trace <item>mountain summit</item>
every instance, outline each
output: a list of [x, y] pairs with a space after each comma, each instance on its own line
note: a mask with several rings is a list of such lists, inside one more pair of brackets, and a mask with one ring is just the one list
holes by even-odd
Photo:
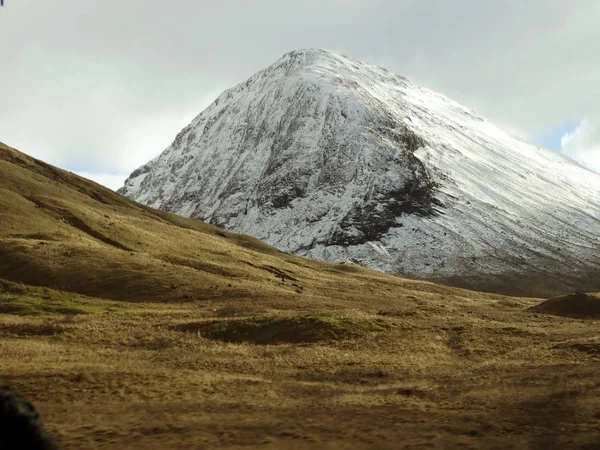
[[490, 124], [468, 108], [386, 70], [322, 50], [293, 51], [238, 86], [228, 90], [178, 134], [172, 145], [156, 158], [133, 172], [119, 192], [141, 203], [210, 222], [235, 232], [249, 234], [281, 249], [311, 258], [361, 264], [384, 272], [510, 294], [545, 295], [577, 289], [600, 290], [600, 177], [559, 154], [531, 145]]

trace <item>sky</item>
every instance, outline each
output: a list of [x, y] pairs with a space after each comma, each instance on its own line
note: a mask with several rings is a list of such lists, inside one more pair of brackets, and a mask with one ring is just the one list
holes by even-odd
[[117, 2], [94, 0], [5, 0], [0, 12], [0, 141], [36, 157], [116, 189], [134, 169], [162, 152], [174, 139], [177, 133], [226, 89], [246, 79], [293, 49], [321, 48], [381, 66], [476, 110], [480, 115], [520, 137], [573, 158], [590, 169], [600, 171], [600, 2], [596, 0], [251, 0], [169, 0], [124, 0]]

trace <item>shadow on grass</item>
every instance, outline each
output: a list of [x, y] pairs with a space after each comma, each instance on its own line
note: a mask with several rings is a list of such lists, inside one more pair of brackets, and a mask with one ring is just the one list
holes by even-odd
[[182, 324], [171, 328], [177, 331], [197, 333], [204, 338], [233, 343], [250, 343], [260, 345], [271, 345], [291, 343], [295, 344], [354, 339], [359, 338], [371, 332], [381, 332], [392, 327], [391, 323], [383, 319], [371, 319], [339, 318], [323, 316], [310, 317], [276, 318], [272, 317], [219, 320]]

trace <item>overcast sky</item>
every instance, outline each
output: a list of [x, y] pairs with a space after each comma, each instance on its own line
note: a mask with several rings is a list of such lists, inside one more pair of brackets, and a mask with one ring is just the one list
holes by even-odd
[[163, 151], [172, 141], [177, 133], [225, 89], [244, 80], [292, 49], [323, 48], [384, 67], [475, 109], [489, 120], [526, 139], [563, 153], [600, 172], [600, 0], [218, 0], [119, 0], [5, 0], [0, 12], [0, 141], [47, 161], [117, 189], [132, 170]]

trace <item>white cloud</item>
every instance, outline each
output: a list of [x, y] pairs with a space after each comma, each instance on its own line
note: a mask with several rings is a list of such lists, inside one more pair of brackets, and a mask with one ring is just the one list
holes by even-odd
[[88, 172], [82, 171], [75, 171], [76, 174], [83, 177], [94, 181], [108, 188], [116, 191], [118, 189], [123, 185], [125, 180], [129, 174], [127, 173], [119, 174], [97, 173]]
[[564, 135], [561, 140], [561, 152], [575, 160], [584, 166], [599, 173], [600, 173], [600, 121], [586, 116], [580, 123], [578, 127], [573, 131]]

